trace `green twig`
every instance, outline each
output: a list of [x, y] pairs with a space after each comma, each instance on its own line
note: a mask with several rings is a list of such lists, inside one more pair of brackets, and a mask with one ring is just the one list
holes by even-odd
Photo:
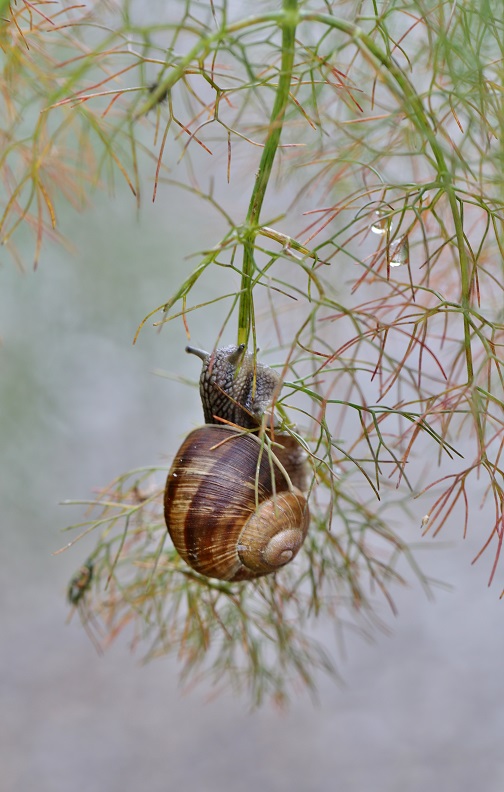
[[295, 52], [295, 33], [298, 20], [298, 0], [283, 0], [283, 16], [281, 21], [282, 33], [282, 54], [280, 75], [274, 103], [270, 118], [268, 134], [263, 150], [250, 201], [245, 225], [243, 243], [244, 248], [240, 299], [238, 315], [238, 343], [247, 345], [253, 320], [252, 276], [255, 268], [254, 259], [254, 251], [255, 239], [259, 229], [259, 219], [262, 206], [280, 139], [287, 106], [289, 101], [289, 96]]

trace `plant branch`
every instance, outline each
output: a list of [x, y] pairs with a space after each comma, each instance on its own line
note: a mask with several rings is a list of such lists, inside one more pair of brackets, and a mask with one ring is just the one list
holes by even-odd
[[253, 313], [252, 278], [254, 270], [254, 251], [255, 239], [259, 229], [259, 219], [261, 210], [279, 143], [289, 97], [295, 50], [295, 33], [298, 20], [298, 0], [283, 0], [282, 33], [282, 51], [281, 70], [273, 108], [270, 118], [268, 135], [263, 150], [250, 201], [245, 225], [243, 245], [244, 249], [241, 285], [241, 294], [238, 315], [238, 344], [247, 344], [253, 322]]
[[304, 21], [316, 21], [349, 34], [363, 54], [386, 68], [380, 73], [391, 91], [402, 101], [406, 100], [406, 107], [410, 110], [409, 117], [428, 142], [435, 158], [438, 170], [438, 178], [443, 185], [447, 195], [454, 222], [459, 259], [461, 283], [461, 301], [464, 325], [464, 343], [468, 384], [474, 380], [474, 371], [471, 347], [471, 335], [469, 315], [470, 307], [470, 268], [464, 238], [462, 219], [453, 183], [452, 175], [448, 169], [442, 148], [420, 98], [411, 82], [393, 59], [379, 48], [370, 36], [366, 34], [357, 26], [332, 16], [318, 13], [300, 12], [300, 18]]

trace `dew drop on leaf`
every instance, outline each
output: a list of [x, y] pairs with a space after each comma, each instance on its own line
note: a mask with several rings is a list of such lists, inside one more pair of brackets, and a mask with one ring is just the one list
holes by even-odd
[[378, 235], [383, 235], [391, 231], [392, 227], [392, 222], [389, 211], [386, 211], [378, 209], [375, 213], [376, 215], [376, 219], [371, 226], [371, 231]]
[[398, 242], [390, 247], [388, 253], [388, 263], [390, 267], [397, 267], [405, 264], [409, 264], [409, 240], [407, 236], [400, 238]]

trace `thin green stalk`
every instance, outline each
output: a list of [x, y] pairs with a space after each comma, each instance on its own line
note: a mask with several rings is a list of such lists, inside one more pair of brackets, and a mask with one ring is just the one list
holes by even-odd
[[282, 0], [283, 16], [281, 21], [282, 33], [282, 49], [281, 70], [274, 103], [269, 122], [269, 131], [264, 146], [250, 202], [245, 224], [243, 244], [244, 249], [241, 285], [241, 294], [238, 315], [238, 344], [247, 344], [253, 322], [253, 305], [252, 282], [254, 270], [254, 251], [255, 239], [259, 229], [259, 219], [262, 206], [280, 139], [287, 106], [288, 105], [295, 50], [295, 33], [298, 20], [298, 0]]

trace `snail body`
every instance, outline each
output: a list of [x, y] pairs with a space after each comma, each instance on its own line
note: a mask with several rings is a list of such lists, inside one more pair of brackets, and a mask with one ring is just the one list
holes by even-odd
[[253, 355], [245, 350], [244, 345], [219, 348], [212, 354], [187, 346], [186, 351], [199, 357], [203, 362], [199, 384], [205, 424], [219, 423], [219, 419], [223, 419], [240, 427], [254, 429], [260, 425], [263, 415], [271, 403], [274, 392], [280, 385], [279, 376], [274, 370], [258, 362], [254, 363]]
[[[188, 349], [203, 359], [200, 389], [206, 424], [189, 433], [176, 454], [167, 478], [164, 501], [165, 520], [174, 545], [181, 556], [193, 569], [204, 575], [230, 581], [246, 580], [275, 572], [294, 558], [304, 541], [309, 525], [309, 511], [303, 491], [306, 487], [306, 471], [305, 454], [297, 442], [288, 435], [265, 433], [260, 437], [249, 430], [258, 427], [279, 383], [276, 373], [262, 364], [254, 365], [252, 356], [247, 354], [242, 346], [217, 349], [213, 356], [198, 350]], [[235, 426], [218, 425], [218, 418], [232, 421]], [[238, 373], [232, 371], [241, 364]]]

